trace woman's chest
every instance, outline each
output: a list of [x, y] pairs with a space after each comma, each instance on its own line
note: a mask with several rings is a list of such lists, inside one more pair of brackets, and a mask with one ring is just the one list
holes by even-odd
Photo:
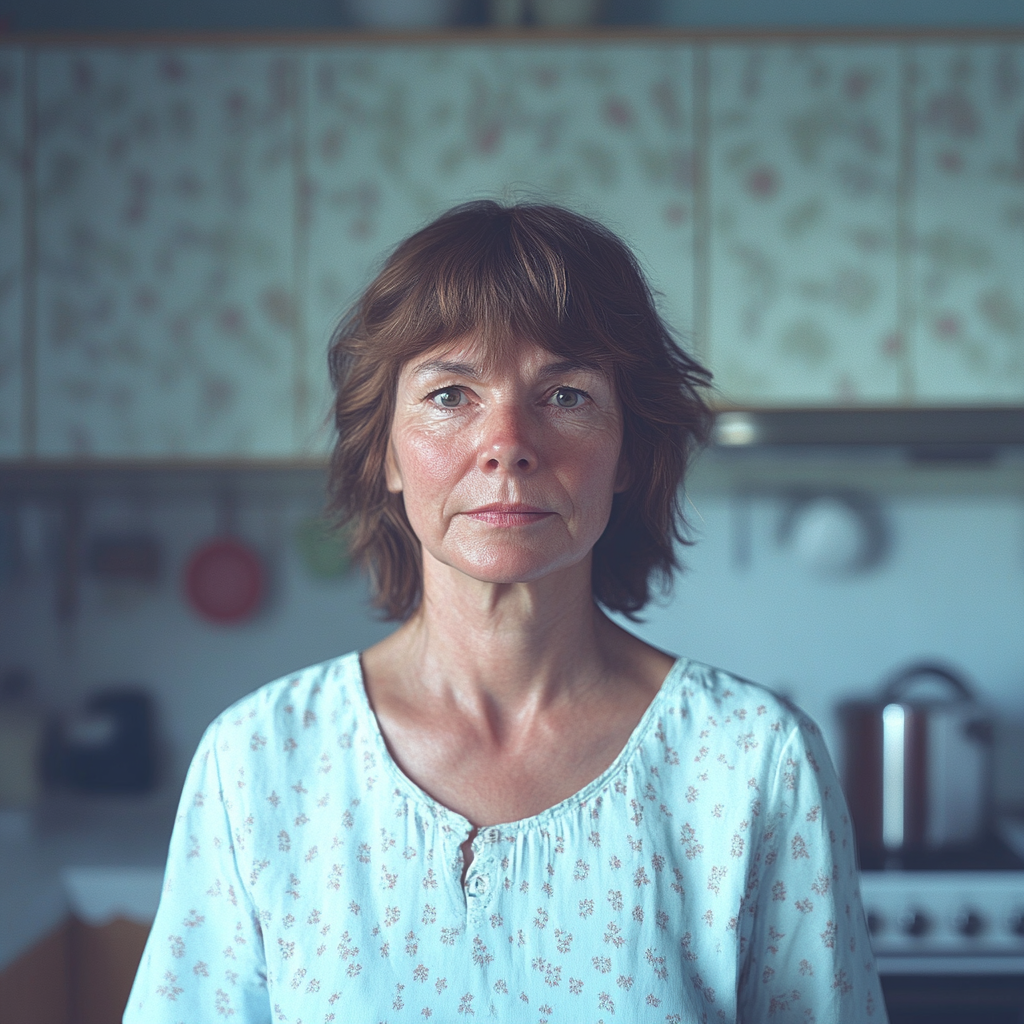
[[529, 871], [481, 857], [461, 893], [428, 864], [414, 867], [414, 859], [366, 864], [351, 872], [312, 874], [290, 885], [274, 903], [261, 905], [271, 995], [304, 1020], [337, 1004], [341, 1020], [404, 1021], [415, 1015], [453, 1021], [463, 1014], [505, 1021], [608, 1020], [612, 1014], [630, 1020], [699, 1020], [703, 1012], [728, 1011], [738, 983], [736, 903], [721, 893], [711, 901], [699, 895], [707, 881], [691, 872], [656, 868], [658, 861], [620, 861], [612, 854], [601, 867], [595, 858], [577, 858], [562, 871], [558, 861]]
[[287, 850], [264, 835], [253, 857], [264, 865], [250, 891], [261, 918], [271, 983], [289, 991], [332, 984], [348, 998], [376, 1000], [374, 1021], [414, 998], [442, 1018], [474, 1006], [499, 1019], [545, 1019], [540, 1007], [558, 1008], [563, 1019], [596, 1019], [627, 1009], [635, 1020], [662, 1006], [669, 1015], [694, 1000], [706, 1009], [735, 989], [742, 902], [750, 868], [747, 843], [718, 833], [731, 826], [741, 840], [749, 830], [723, 812], [715, 828], [691, 815], [685, 821], [657, 799], [658, 791], [633, 780], [594, 795], [575, 811], [526, 829], [482, 828], [473, 843], [474, 859], [463, 881], [459, 844], [465, 837], [445, 822], [417, 812], [400, 793], [381, 791], [372, 803], [358, 802], [329, 834], [306, 829], [313, 819], [288, 833]]

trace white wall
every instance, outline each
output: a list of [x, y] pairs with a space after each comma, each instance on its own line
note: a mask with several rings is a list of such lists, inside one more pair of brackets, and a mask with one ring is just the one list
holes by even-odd
[[811, 574], [775, 539], [783, 502], [767, 496], [751, 503], [751, 557], [747, 568], [737, 567], [732, 500], [722, 494], [691, 494], [702, 520], [699, 543], [684, 555], [690, 567], [677, 586], [675, 598], [668, 606], [652, 610], [640, 633], [652, 642], [785, 691], [821, 723], [839, 760], [834, 707], [840, 699], [876, 692], [884, 678], [905, 663], [925, 657], [945, 661], [968, 674], [983, 697], [1009, 713], [1024, 715], [1024, 498], [1010, 495], [879, 495], [891, 527], [891, 549], [885, 562], [863, 575], [826, 581]]

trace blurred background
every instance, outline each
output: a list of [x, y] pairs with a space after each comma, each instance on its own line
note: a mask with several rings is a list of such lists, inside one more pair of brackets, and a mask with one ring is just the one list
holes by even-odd
[[804, 0], [332, 0], [0, 2], [0, 1024], [118, 1021], [158, 896], [163, 859], [184, 772], [206, 724], [240, 696], [289, 671], [375, 642], [391, 629], [368, 607], [366, 582], [323, 521], [329, 392], [325, 356], [330, 329], [394, 243], [450, 205], [475, 197], [553, 199], [602, 220], [635, 246], [678, 338], [715, 372], [719, 416], [714, 442], [692, 470], [685, 501], [695, 541], [674, 591], [630, 628], [665, 649], [726, 668], [786, 693], [820, 722], [846, 786], [861, 846], [865, 894], [893, 1021], [1024, 1022], [1024, 272], [1024, 4], [1019, 0], [808, 3]]

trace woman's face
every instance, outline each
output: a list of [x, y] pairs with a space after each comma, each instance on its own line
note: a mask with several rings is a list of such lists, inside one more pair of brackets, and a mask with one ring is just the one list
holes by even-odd
[[524, 341], [509, 360], [495, 364], [480, 341], [471, 335], [411, 360], [400, 373], [387, 462], [387, 485], [392, 493], [402, 493], [407, 517], [422, 545], [425, 561], [432, 559], [484, 582], [507, 583], [532, 581], [585, 560], [608, 522], [614, 492], [623, 488], [627, 476], [620, 464], [623, 419], [612, 382], [599, 370], [567, 362], [535, 344]]

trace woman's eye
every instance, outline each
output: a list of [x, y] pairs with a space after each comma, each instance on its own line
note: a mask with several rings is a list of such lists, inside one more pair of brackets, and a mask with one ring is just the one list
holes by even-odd
[[574, 408], [582, 404], [586, 395], [577, 389], [569, 388], [559, 388], [552, 394], [551, 403], [561, 408]]
[[448, 388], [443, 390], [436, 392], [431, 396], [432, 401], [437, 407], [449, 409], [458, 407], [464, 403], [465, 395], [459, 388]]

